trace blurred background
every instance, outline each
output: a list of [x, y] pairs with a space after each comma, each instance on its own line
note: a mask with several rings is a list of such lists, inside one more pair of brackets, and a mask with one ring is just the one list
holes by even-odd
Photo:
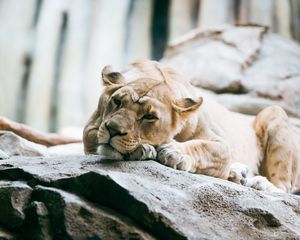
[[168, 43], [195, 28], [205, 28], [222, 24], [238, 24], [253, 23], [267, 25], [274, 32], [296, 41], [300, 41], [300, 0], [21, 0], [0, 0], [0, 115], [22, 122], [44, 131], [56, 131], [65, 126], [83, 126], [97, 105], [98, 98], [101, 92], [101, 84], [100, 77], [103, 66], [109, 64], [117, 68], [122, 68], [136, 58], [147, 58], [160, 60]]

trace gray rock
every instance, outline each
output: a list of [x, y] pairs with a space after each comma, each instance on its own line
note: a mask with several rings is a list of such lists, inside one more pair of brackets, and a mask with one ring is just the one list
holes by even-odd
[[9, 155], [5, 153], [5, 152], [0, 149], [0, 161], [1, 159], [5, 159], [9, 158]]
[[[0, 150], [4, 151], [8, 156], [32, 156], [30, 157], [37, 156], [48, 156], [48, 150], [45, 146], [31, 142], [19, 136], [12, 132], [8, 131], [0, 131]], [[1, 152], [0, 155], [1, 157]]]
[[24, 235], [27, 239], [37, 239], [50, 240], [52, 239], [50, 219], [49, 213], [47, 208], [43, 202], [34, 201], [33, 200], [25, 210], [26, 217], [24, 223], [23, 229]]
[[[99, 156], [57, 157], [55, 158], [28, 158], [14, 157], [0, 162], [0, 179], [4, 178], [11, 181], [18, 179], [25, 179], [34, 188], [28, 210], [32, 214], [26, 214], [26, 222], [31, 220], [38, 223], [38, 229], [35, 239], [42, 239], [41, 229], [48, 234], [49, 239], [85, 239], [93, 235], [103, 239], [123, 238], [128, 239], [149, 239], [153, 238], [164, 239], [300, 239], [300, 197], [295, 195], [262, 192], [235, 184], [227, 181], [197, 174], [192, 174], [171, 169], [153, 161], [131, 161], [127, 162], [109, 161], [102, 161]], [[21, 228], [24, 233], [33, 231], [31, 226], [25, 228]]]
[[29, 141], [19, 136], [12, 132], [8, 131], [0, 131], [0, 160], [8, 158], [11, 156], [26, 156], [30, 157], [41, 156], [45, 156], [49, 157], [50, 156], [80, 155], [84, 155], [83, 147], [83, 143], [78, 143], [66, 144], [49, 147]]
[[0, 224], [10, 229], [16, 229], [21, 227], [25, 218], [24, 209], [27, 206], [32, 190], [26, 183], [14, 181], [15, 182], [0, 181]]
[[[41, 228], [43, 234], [35, 235], [35, 239], [51, 239], [49, 232], [45, 232], [50, 228], [46, 226], [51, 222], [52, 223], [51, 227], [54, 239], [88, 239], [92, 238], [101, 239], [128, 239], [132, 238], [139, 239], [154, 239], [149, 234], [145, 233], [131, 220], [112, 210], [87, 201], [75, 195], [53, 188], [37, 186], [33, 193], [33, 199], [43, 202], [45, 206], [38, 208], [36, 207], [39, 217]], [[42, 217], [44, 220], [46, 215], [48, 218], [48, 222], [42, 222]], [[34, 224], [30, 229], [36, 229]], [[48, 210], [44, 209], [46, 205]]]
[[83, 144], [81, 143], [70, 143], [72, 144], [68, 144], [53, 146], [48, 148], [48, 152], [49, 156], [61, 156], [80, 155], [84, 155]]
[[284, 108], [289, 115], [295, 117], [300, 117], [300, 48], [299, 44], [278, 35], [272, 34], [263, 26], [252, 25], [246, 26], [212, 28], [204, 31], [195, 31], [188, 34], [177, 41], [171, 43], [162, 61], [176, 69], [192, 82], [196, 86], [209, 90], [215, 94], [215, 98], [222, 104], [232, 110], [248, 114], [257, 114], [261, 109], [267, 105], [279, 105]]

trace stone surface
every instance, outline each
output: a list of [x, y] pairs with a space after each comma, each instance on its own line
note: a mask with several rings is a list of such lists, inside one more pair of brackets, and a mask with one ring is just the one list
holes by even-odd
[[76, 155], [84, 155], [83, 143], [71, 143], [71, 144], [57, 145], [58, 146], [49, 147], [48, 150], [48, 155], [51, 156], [62, 156], [69, 155], [67, 156]]
[[40, 202], [32, 200], [32, 201], [28, 206], [25, 211], [26, 216], [22, 230], [23, 230], [25, 238], [30, 239], [46, 239], [44, 240], [52, 239], [50, 220], [49, 212], [47, 208], [43, 202]]
[[[24, 186], [19, 191], [26, 189], [31, 192], [30, 202], [22, 201], [27, 206], [23, 212], [27, 216], [20, 221], [21, 225], [18, 229], [10, 228], [17, 233], [21, 233], [29, 239], [179, 239], [300, 239], [300, 197], [295, 195], [262, 192], [219, 179], [180, 171], [171, 169], [153, 161], [103, 161], [100, 156], [71, 156], [69, 157], [35, 158], [13, 157], [7, 160], [0, 161], [0, 179], [6, 179], [6, 184], [2, 184], [0, 196], [9, 195], [13, 186]], [[9, 227], [8, 223], [0, 221], [0, 226]], [[4, 210], [0, 207], [0, 217]]]
[[3, 151], [9, 156], [46, 156], [48, 155], [47, 151], [48, 151], [46, 147], [42, 145], [31, 142], [17, 135], [12, 132], [6, 131], [0, 131], [0, 151], [2, 150]]
[[67, 156], [76, 155], [84, 155], [83, 144], [81, 143], [75, 143], [59, 145], [50, 147], [46, 147], [43, 145], [31, 142], [19, 136], [12, 132], [8, 131], [0, 131], [0, 160], [8, 158], [12, 156], [25, 156], [32, 157], [43, 156], [47, 157], [52, 156], [62, 156], [69, 155]]
[[[101, 239], [127, 239], [135, 237], [139, 239], [152, 239], [152, 237], [138, 228], [129, 218], [123, 216], [112, 210], [87, 201], [75, 195], [53, 188], [37, 186], [33, 193], [33, 199], [41, 202], [37, 203], [44, 203], [44, 207], [36, 208], [37, 215], [39, 216], [39, 222], [40, 228], [44, 234], [36, 234], [36, 236], [44, 236], [40, 239], [45, 239], [44, 235], [50, 237], [49, 231], [46, 230], [50, 228], [50, 222], [52, 223], [51, 227], [54, 239], [60, 238], [61, 239], [88, 239], [96, 236]], [[43, 216], [48, 216], [48, 223], [43, 223], [42, 220]], [[31, 229], [36, 229], [35, 225], [33, 225]]]
[[5, 159], [9, 158], [9, 155], [0, 149], [0, 161], [1, 159]]
[[32, 189], [27, 184], [20, 182], [16, 181], [12, 182], [4, 181], [0, 181], [0, 224], [10, 229], [17, 229], [21, 227], [25, 218], [24, 210], [27, 205], [28, 204]]
[[205, 31], [194, 31], [171, 43], [162, 61], [171, 66], [191, 80], [194, 85], [210, 91], [220, 103], [232, 110], [251, 115], [256, 114], [263, 108], [267, 106], [276, 104], [284, 108], [289, 115], [293, 117], [300, 117], [300, 45], [279, 35], [271, 34], [266, 27], [253, 25], [251, 26], [223, 27], [209, 29]]

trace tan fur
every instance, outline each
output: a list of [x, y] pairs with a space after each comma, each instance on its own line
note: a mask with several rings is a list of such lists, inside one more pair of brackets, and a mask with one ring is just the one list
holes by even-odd
[[[140, 60], [133, 63], [123, 72], [113, 72], [111, 67], [105, 67], [102, 76], [105, 89], [100, 98], [98, 107], [86, 125], [83, 138], [86, 154], [101, 154], [114, 159], [156, 159], [162, 163], [173, 168], [207, 175], [229, 180], [263, 190], [292, 192], [297, 174], [299, 151], [285, 112], [279, 107], [270, 107], [265, 109], [257, 115], [255, 119], [236, 113], [230, 112], [212, 99], [204, 92], [194, 87], [174, 70], [154, 61]], [[257, 176], [260, 173], [266, 177]]]

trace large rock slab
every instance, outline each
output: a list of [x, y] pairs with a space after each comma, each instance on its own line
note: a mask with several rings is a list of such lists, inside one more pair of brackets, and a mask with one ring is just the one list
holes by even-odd
[[9, 155], [0, 149], [0, 159], [5, 159], [9, 158]]
[[31, 142], [19, 136], [12, 132], [8, 131], [0, 131], [0, 158], [6, 158], [10, 156], [46, 156], [48, 155], [47, 148], [45, 146]]
[[197, 174], [193, 174], [172, 169], [153, 161], [103, 161], [100, 156], [75, 156], [70, 157], [34, 158], [14, 157], [0, 161], [0, 178], [12, 182], [24, 180], [33, 190], [25, 212], [25, 221], [18, 231], [32, 239], [85, 239], [91, 237], [98, 239], [233, 239], [300, 239], [300, 197], [295, 195], [262, 192], [235, 184], [227, 181]]
[[97, 236], [99, 239], [128, 239], [132, 238], [143, 239], [153, 239], [150, 234], [145, 233], [130, 219], [112, 210], [87, 201], [77, 196], [58, 189], [40, 186], [37, 186], [34, 191], [32, 197], [34, 201], [31, 205], [31, 215], [28, 215], [26, 228], [32, 230], [28, 236], [30, 239], [33, 235], [35, 239], [51, 239], [52, 234], [54, 239], [89, 239]]
[[18, 181], [12, 182], [0, 181], [0, 223], [10, 229], [16, 229], [21, 227], [23, 222], [25, 218], [24, 210], [27, 205], [28, 204], [32, 189], [27, 185], [21, 182], [16, 182]]
[[300, 48], [299, 44], [278, 35], [270, 33], [266, 27], [255, 25], [247, 25], [249, 26], [225, 27], [217, 27], [199, 31], [194, 31], [171, 43], [162, 61], [175, 68], [191, 81], [194, 85], [210, 91], [218, 101], [233, 111], [254, 115], [267, 106], [276, 104], [284, 108], [289, 115], [295, 117], [300, 117]]

